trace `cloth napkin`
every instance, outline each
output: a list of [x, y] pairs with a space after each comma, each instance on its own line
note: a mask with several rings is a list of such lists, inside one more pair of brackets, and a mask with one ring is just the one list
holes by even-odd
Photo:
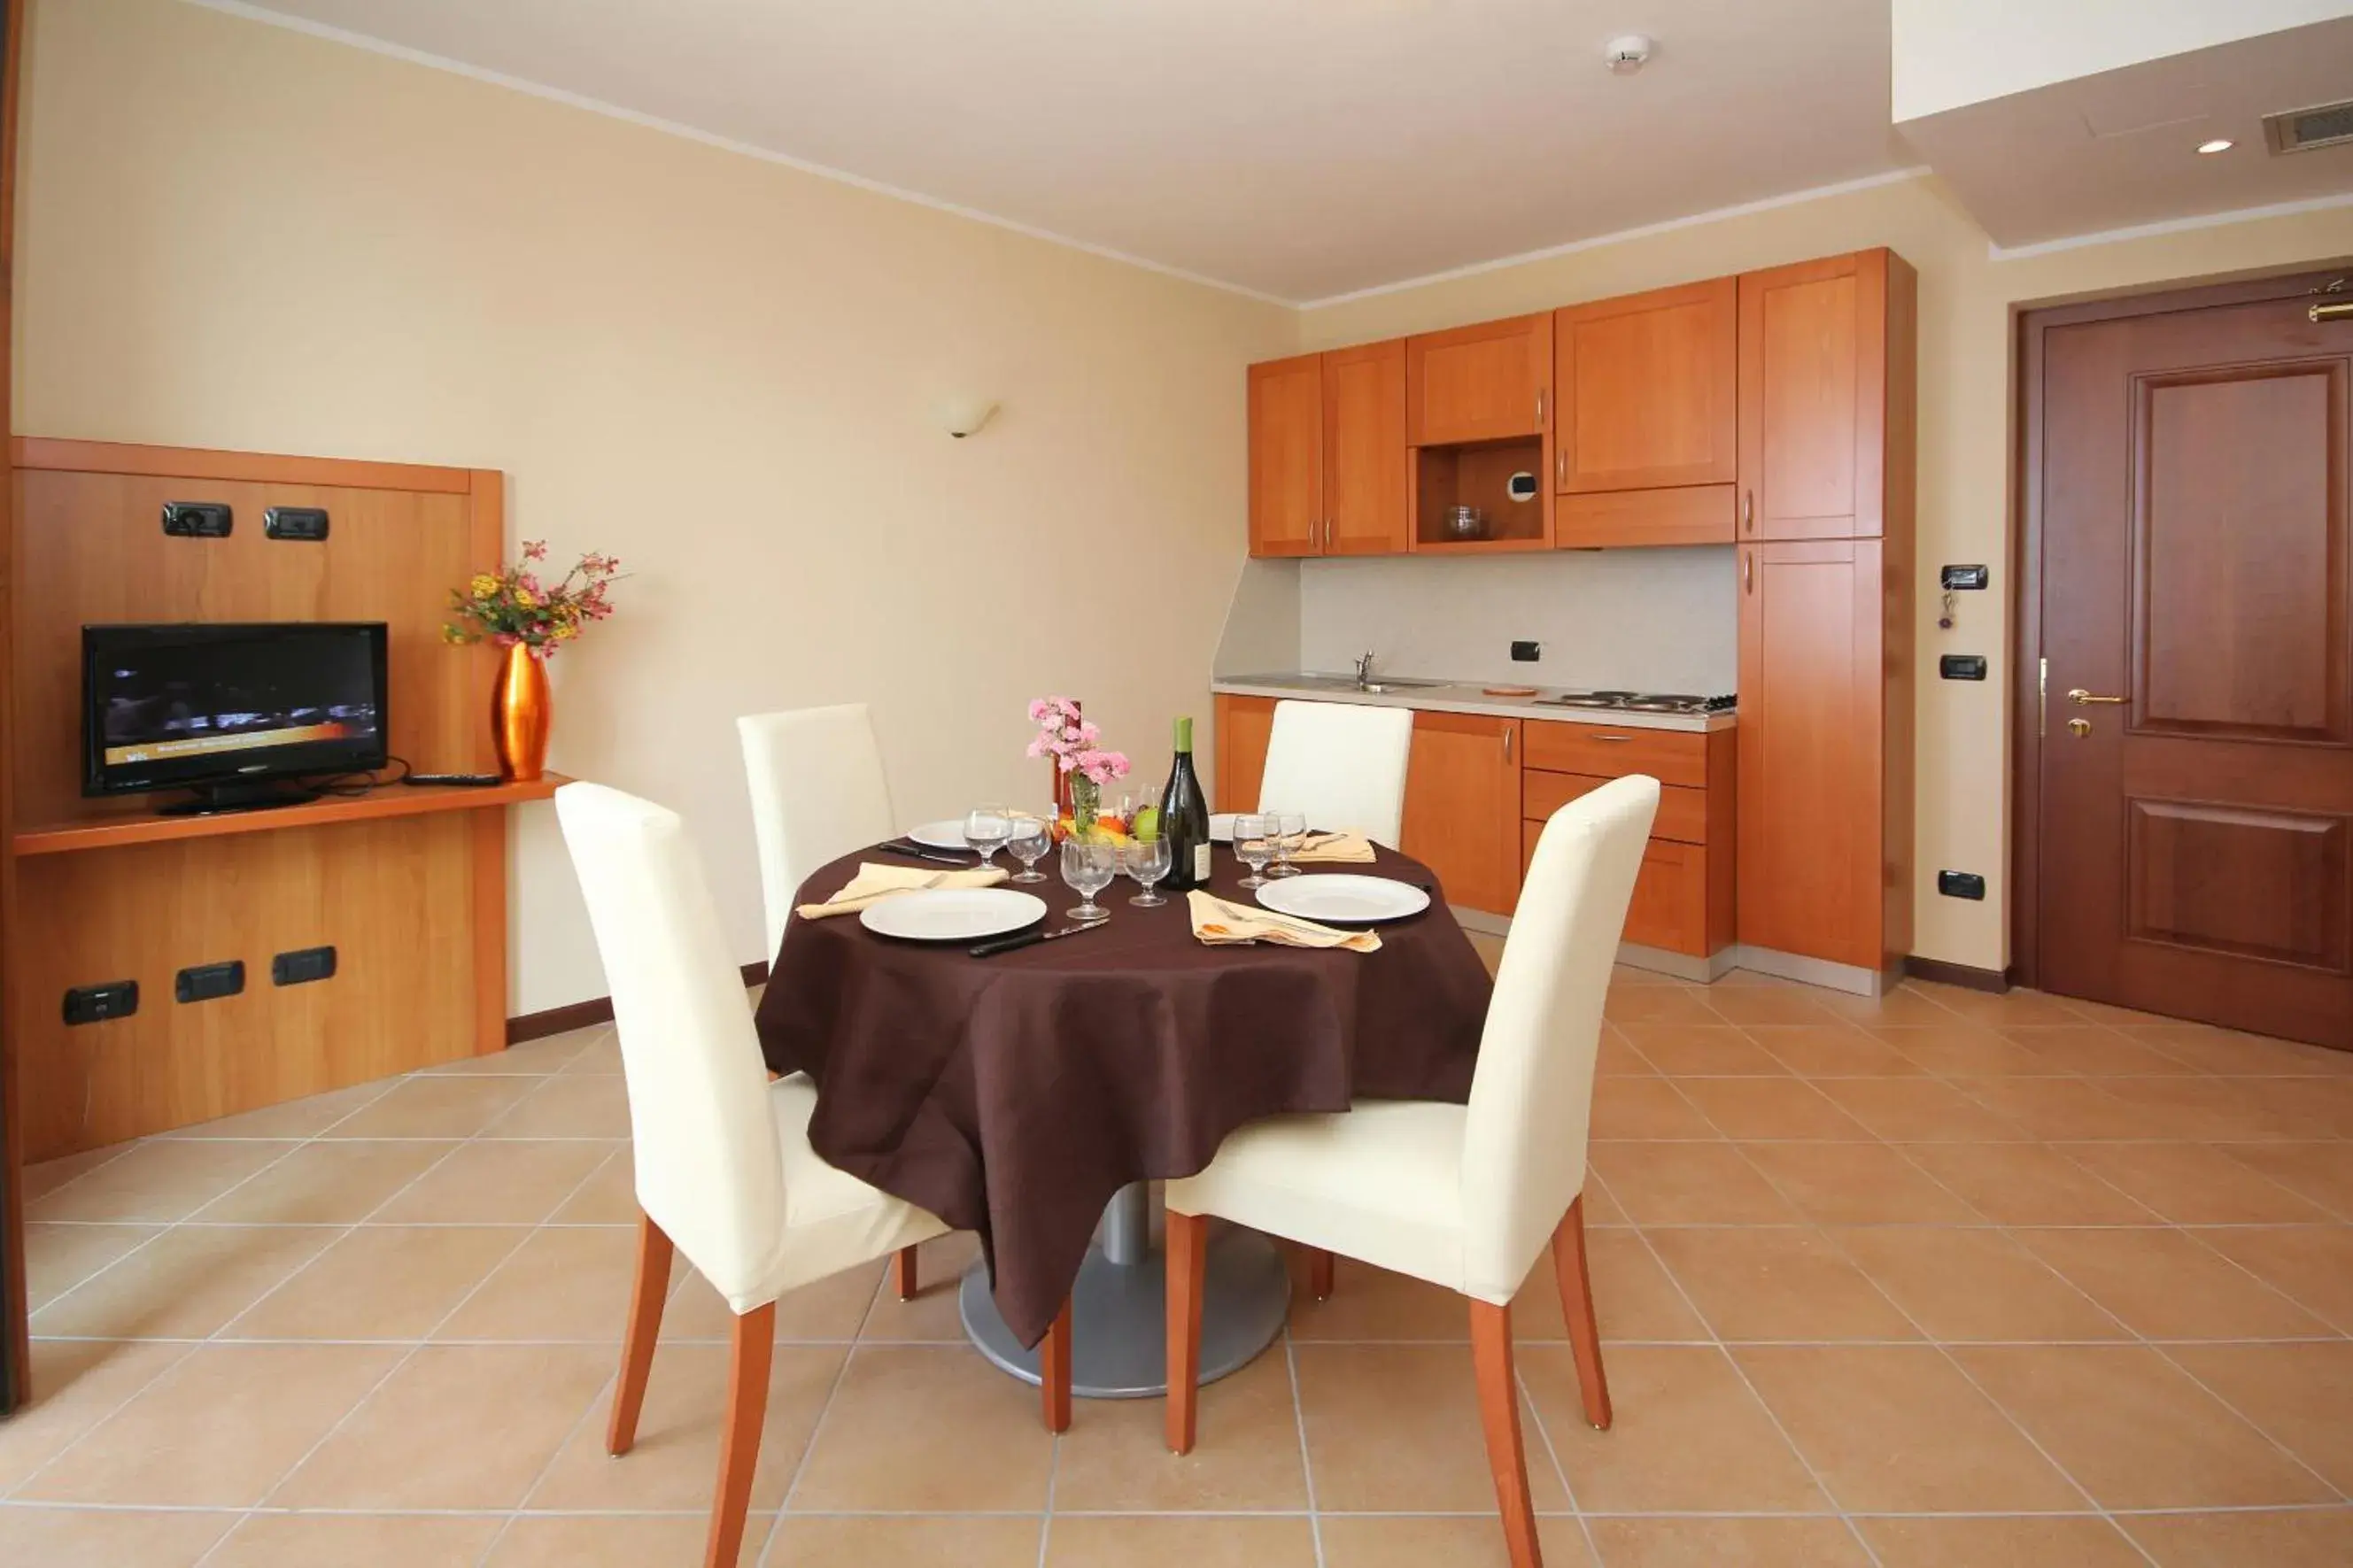
[[1196, 889], [1187, 895], [1192, 932], [1197, 939], [1208, 945], [1240, 944], [1257, 941], [1305, 948], [1341, 948], [1369, 954], [1382, 946], [1378, 934], [1368, 931], [1345, 931], [1217, 898]]
[[875, 863], [861, 863], [856, 875], [841, 890], [825, 902], [798, 905], [797, 911], [803, 919], [816, 920], [856, 912], [888, 897], [923, 889], [984, 888], [1005, 882], [1009, 873], [997, 867], [932, 870]]
[[1310, 833], [1291, 858], [1293, 864], [1370, 864], [1377, 859], [1374, 847], [1363, 833], [1352, 830]]

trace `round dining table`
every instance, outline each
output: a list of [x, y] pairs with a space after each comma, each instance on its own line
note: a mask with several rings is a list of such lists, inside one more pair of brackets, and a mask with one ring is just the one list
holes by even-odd
[[[1184, 894], [1139, 909], [1124, 881], [1102, 897], [1110, 919], [1076, 935], [980, 958], [963, 942], [915, 943], [874, 934], [853, 915], [789, 920], [755, 1016], [765, 1058], [773, 1072], [806, 1071], [819, 1089], [807, 1133], [828, 1162], [980, 1237], [983, 1255], [963, 1282], [960, 1306], [967, 1335], [1000, 1368], [1038, 1382], [1037, 1345], [1070, 1300], [1072, 1392], [1091, 1397], [1142, 1397], [1165, 1390], [1163, 1276], [1150, 1231], [1146, 1183], [1198, 1173], [1230, 1131], [1253, 1120], [1286, 1113], [1345, 1111], [1358, 1097], [1466, 1101], [1491, 987], [1488, 973], [1423, 865], [1383, 847], [1376, 864], [1330, 868], [1410, 881], [1432, 893], [1426, 912], [1379, 927], [1379, 951], [1208, 944], [1193, 936]], [[1205, 1279], [1202, 1382], [1245, 1365], [1280, 1333], [1291, 1297], [1288, 1268], [1266, 1237], [1229, 1226], [1212, 1243]], [[797, 903], [819, 903], [841, 890], [862, 863], [922, 864], [871, 848], [826, 865], [801, 886]], [[1247, 904], [1240, 861], [1218, 846], [1208, 891]], [[1077, 895], [1035, 883], [1058, 929]]]

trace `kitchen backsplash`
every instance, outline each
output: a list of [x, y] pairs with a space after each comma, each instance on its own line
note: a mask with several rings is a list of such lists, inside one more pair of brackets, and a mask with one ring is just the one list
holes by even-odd
[[[1344, 671], [1367, 648], [1386, 672], [1547, 686], [1609, 687], [1719, 694], [1736, 690], [1737, 551], [1728, 546], [1514, 553], [1472, 559], [1315, 559], [1299, 563], [1300, 664], [1305, 669]], [[1543, 657], [1535, 663], [1512, 662], [1508, 646], [1514, 639], [1539, 641]]]

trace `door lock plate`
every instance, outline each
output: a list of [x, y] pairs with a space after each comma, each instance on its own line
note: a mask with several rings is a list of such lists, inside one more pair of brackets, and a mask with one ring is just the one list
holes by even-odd
[[2088, 736], [2092, 732], [2093, 726], [2090, 720], [2081, 717], [2070, 718], [2066, 722], [2066, 727], [2072, 734], [2078, 738]]

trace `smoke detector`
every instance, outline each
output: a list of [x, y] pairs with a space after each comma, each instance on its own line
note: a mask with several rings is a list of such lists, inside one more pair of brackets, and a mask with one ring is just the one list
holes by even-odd
[[1651, 56], [1655, 47], [1653, 39], [1641, 34], [1628, 34], [1612, 38], [1605, 47], [1602, 57], [1612, 74], [1630, 75], [1640, 70]]

